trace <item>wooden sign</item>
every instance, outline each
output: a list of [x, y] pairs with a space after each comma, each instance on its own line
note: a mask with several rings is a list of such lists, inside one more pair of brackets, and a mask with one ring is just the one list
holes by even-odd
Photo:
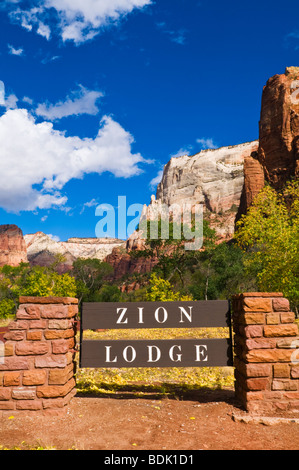
[[119, 340], [115, 341], [93, 340], [83, 340], [82, 345], [81, 367], [104, 368], [143, 367], [197, 367], [232, 366], [230, 339], [226, 339], [191, 339], [169, 340]]
[[83, 303], [83, 313], [82, 317], [83, 329], [125, 329], [148, 328], [171, 328], [226, 327], [230, 325], [229, 308], [229, 301], [215, 300], [209, 301], [140, 302], [110, 303], [111, 302], [97, 303]]
[[[82, 310], [80, 360], [80, 367], [90, 368], [153, 367], [200, 367], [233, 366], [231, 331], [229, 304], [227, 301], [186, 301], [184, 302], [154, 302], [102, 303], [84, 303]], [[151, 328], [199, 328], [201, 327], [229, 327], [230, 337], [222, 339], [183, 339], [161, 340], [82, 340], [84, 329], [122, 329]]]

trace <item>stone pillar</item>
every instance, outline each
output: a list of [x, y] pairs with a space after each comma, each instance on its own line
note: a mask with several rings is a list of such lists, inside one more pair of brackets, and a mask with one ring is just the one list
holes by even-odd
[[4, 358], [0, 351], [0, 416], [5, 413], [14, 414], [21, 411], [32, 412], [55, 413], [60, 412], [64, 409], [76, 392], [74, 375], [75, 371], [75, 350], [76, 318], [78, 311], [78, 300], [74, 298], [43, 297], [21, 297], [16, 319], [9, 324], [8, 331], [4, 336]]
[[290, 310], [289, 301], [278, 293], [246, 293], [234, 296], [232, 304], [235, 354], [234, 362], [235, 370], [235, 387], [236, 397], [247, 411], [255, 414], [287, 412], [292, 412], [299, 409], [299, 345], [298, 326], [295, 322], [295, 315]]

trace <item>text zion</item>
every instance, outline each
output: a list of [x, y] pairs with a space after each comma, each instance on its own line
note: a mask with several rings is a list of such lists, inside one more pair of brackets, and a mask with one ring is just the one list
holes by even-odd
[[[156, 322], [160, 324], [165, 323], [168, 319], [168, 312], [166, 308], [162, 306], [155, 309], [153, 316]], [[186, 319], [190, 323], [192, 323], [192, 306], [187, 307], [188, 311], [186, 308], [179, 306], [179, 323], [184, 323]], [[127, 315], [128, 313], [128, 308], [124, 307], [115, 309], [118, 316], [116, 324], [129, 324], [129, 319]], [[138, 323], [143, 325], [144, 321], [144, 307], [137, 307], [138, 313]]]
[[[147, 345], [146, 348], [145, 357], [147, 363], [155, 363], [162, 359], [162, 351], [158, 346], [154, 345]], [[207, 345], [199, 344], [194, 344], [194, 362], [208, 362], [208, 350]], [[181, 345], [172, 345], [167, 352], [168, 357], [171, 362], [178, 363], [182, 362], [183, 354]], [[137, 351], [132, 345], [128, 345], [122, 350], [121, 355], [123, 359], [126, 363], [133, 363], [137, 358]], [[113, 352], [113, 346], [109, 345], [110, 346], [105, 346], [105, 363], [109, 364], [118, 362], [120, 356]]]

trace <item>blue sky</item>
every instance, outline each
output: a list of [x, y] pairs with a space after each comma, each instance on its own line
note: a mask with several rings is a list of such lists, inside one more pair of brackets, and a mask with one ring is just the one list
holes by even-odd
[[268, 78], [284, 71], [286, 66], [299, 65], [299, 6], [296, 0], [281, 2], [264, 0], [248, 2], [213, 0], [38, 0], [0, 0], [0, 78], [5, 88], [5, 97], [0, 85], [0, 224], [16, 223], [25, 234], [42, 231], [64, 240], [72, 236], [94, 237], [98, 217], [94, 214], [98, 204], [110, 204], [117, 209], [119, 196], [127, 196], [127, 206], [136, 203], [148, 205], [164, 166], [172, 155], [195, 154], [204, 148], [232, 145], [257, 139], [262, 90]]

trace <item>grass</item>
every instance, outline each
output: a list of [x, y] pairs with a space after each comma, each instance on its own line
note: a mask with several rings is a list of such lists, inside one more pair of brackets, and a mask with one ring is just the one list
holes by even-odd
[[[91, 394], [95, 396], [111, 396], [116, 395], [142, 397], [154, 396], [159, 397], [170, 397], [180, 399], [198, 389], [225, 389], [232, 388], [234, 384], [233, 367], [174, 368], [122, 368], [78, 369], [76, 378], [78, 394]], [[205, 338], [224, 338], [229, 336], [228, 328], [204, 328], [200, 329], [147, 329], [125, 330], [111, 330], [96, 332], [88, 330], [84, 332], [84, 339], [99, 339], [106, 340], [129, 339], [160, 339]]]

